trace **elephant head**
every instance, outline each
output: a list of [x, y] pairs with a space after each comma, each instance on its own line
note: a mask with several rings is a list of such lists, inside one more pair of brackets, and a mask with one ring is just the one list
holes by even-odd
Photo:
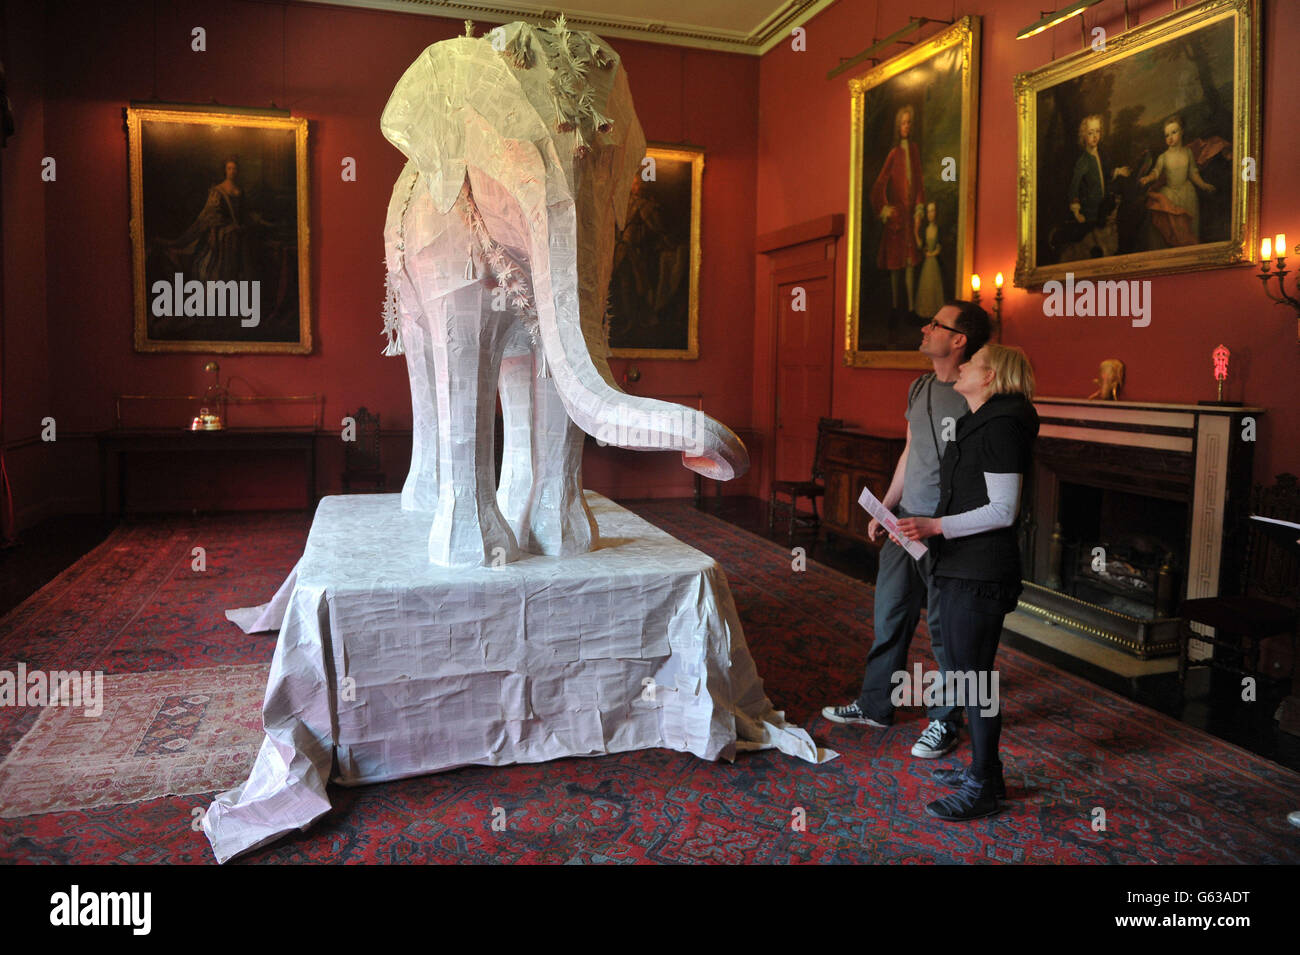
[[[390, 203], [386, 237], [390, 290], [385, 326], [397, 350], [406, 350], [417, 420], [412, 470], [403, 495], [404, 507], [437, 510], [440, 520], [479, 523], [483, 540], [431, 542], [431, 560], [452, 565], [490, 561], [493, 542], [513, 554], [515, 545], [549, 554], [587, 550], [595, 533], [581, 496], [581, 437], [568, 423], [608, 443], [640, 450], [680, 449], [685, 467], [723, 481], [748, 470], [746, 449], [729, 429], [692, 408], [622, 393], [609, 371], [604, 315], [615, 242], [646, 149], [625, 73], [615, 52], [592, 34], [567, 29], [561, 16], [552, 29], [511, 22], [479, 38], [465, 36], [431, 45], [401, 77], [381, 117], [382, 133], [409, 158]], [[483, 493], [484, 431], [491, 451], [491, 406], [498, 374], [507, 427], [506, 467], [499, 494]], [[501, 501], [513, 540], [496, 528], [495, 501]], [[437, 391], [436, 400], [424, 403], [424, 424], [417, 389]], [[472, 496], [464, 482], [479, 485]]]

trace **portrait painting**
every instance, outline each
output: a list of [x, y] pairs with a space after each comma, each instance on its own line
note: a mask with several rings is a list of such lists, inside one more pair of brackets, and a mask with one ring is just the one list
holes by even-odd
[[283, 115], [133, 108], [127, 110], [135, 307], [135, 347], [138, 352], [311, 353], [309, 225], [306, 162], [307, 120]]
[[927, 359], [917, 352], [922, 328], [950, 298], [965, 297], [972, 260], [978, 89], [979, 17], [968, 17], [850, 82], [851, 107], [848, 293], [845, 364], [863, 367], [921, 368]]
[[1075, 278], [1218, 267], [1249, 260], [1257, 225], [1258, 71], [1258, 26], [1254, 0], [1208, 0], [1157, 19], [1017, 79], [1021, 180], [1017, 285], [1033, 287], [1071, 272]]
[[612, 357], [698, 359], [698, 282], [700, 263], [700, 214], [704, 151], [695, 148], [650, 146], [640, 174], [634, 180], [624, 225], [617, 237], [605, 317], [608, 329]]

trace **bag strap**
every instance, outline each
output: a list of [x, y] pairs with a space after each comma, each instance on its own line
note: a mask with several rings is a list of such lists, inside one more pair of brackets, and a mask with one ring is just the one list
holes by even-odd
[[912, 384], [909, 391], [908, 404], [909, 411], [919, 393], [921, 388], [925, 385], [927, 381], [936, 377], [934, 371], [918, 377]]

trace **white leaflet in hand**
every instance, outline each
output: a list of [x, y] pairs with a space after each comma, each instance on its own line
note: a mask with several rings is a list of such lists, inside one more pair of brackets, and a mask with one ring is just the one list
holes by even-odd
[[857, 502], [875, 518], [888, 533], [901, 542], [909, 555], [918, 560], [928, 552], [927, 546], [916, 540], [910, 540], [902, 536], [899, 531], [897, 517], [878, 500], [865, 486]]

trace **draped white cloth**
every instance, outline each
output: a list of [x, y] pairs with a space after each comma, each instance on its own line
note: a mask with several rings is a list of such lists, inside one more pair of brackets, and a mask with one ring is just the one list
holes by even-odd
[[428, 562], [428, 514], [402, 510], [399, 495], [334, 496], [321, 501], [303, 556], [269, 605], [226, 613], [246, 630], [280, 629], [264, 704], [265, 739], [247, 783], [215, 798], [202, 824], [220, 862], [310, 824], [329, 809], [326, 781], [355, 786], [471, 765], [498, 765], [664, 747], [710, 759], [731, 758], [738, 749], [774, 748], [814, 763], [835, 757], [772, 708], [747, 647], [725, 576], [715, 561], [592, 491], [586, 500], [599, 524], [599, 549], [570, 558], [531, 556], [495, 567], [450, 569]]

